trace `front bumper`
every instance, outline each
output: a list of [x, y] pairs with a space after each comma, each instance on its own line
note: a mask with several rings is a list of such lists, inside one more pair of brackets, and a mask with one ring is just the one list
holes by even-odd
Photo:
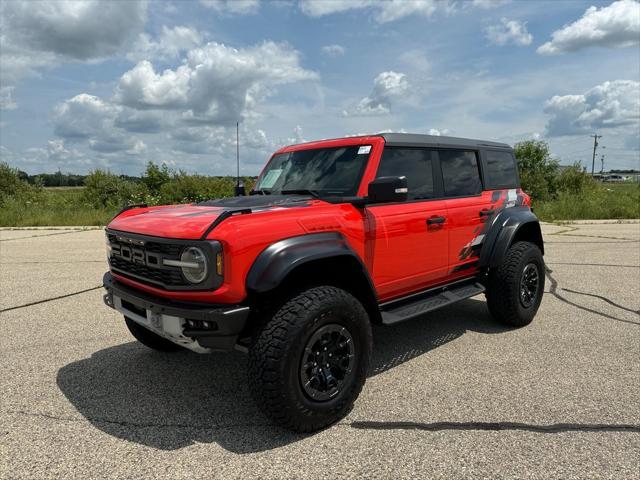
[[106, 305], [117, 310], [127, 317], [172, 342], [200, 353], [204, 353], [216, 350], [231, 350], [236, 345], [238, 338], [245, 326], [250, 311], [249, 307], [240, 305], [208, 305], [176, 302], [153, 296], [127, 286], [117, 281], [108, 271], [103, 277], [103, 285], [107, 292], [103, 297]]

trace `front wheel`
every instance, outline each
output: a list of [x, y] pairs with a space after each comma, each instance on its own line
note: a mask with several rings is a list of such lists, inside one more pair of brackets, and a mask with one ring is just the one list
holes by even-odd
[[372, 348], [372, 333], [367, 313], [359, 301], [346, 291], [330, 286], [321, 286], [306, 290], [287, 301], [255, 336], [249, 351], [249, 383], [254, 398], [264, 412], [276, 422], [294, 431], [307, 432], [318, 430], [343, 418], [355, 402], [365, 382]]
[[514, 326], [524, 326], [530, 324], [538, 309], [542, 299], [545, 281], [545, 267], [541, 251], [535, 244], [523, 241], [516, 243], [510, 247], [501, 264], [497, 268], [490, 270], [486, 295], [489, 309], [494, 318], [503, 323]]

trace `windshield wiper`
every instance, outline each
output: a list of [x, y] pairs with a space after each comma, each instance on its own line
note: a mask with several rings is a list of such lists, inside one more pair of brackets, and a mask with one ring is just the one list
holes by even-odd
[[315, 190], [303, 189], [291, 189], [289, 190], [282, 190], [280, 193], [284, 195], [291, 194], [305, 195], [309, 195], [313, 197], [313, 198], [317, 198], [321, 197], [319, 192]]
[[249, 195], [258, 195], [256, 194], [265, 195], [270, 195], [271, 193], [271, 192], [264, 189], [254, 189], [249, 192]]

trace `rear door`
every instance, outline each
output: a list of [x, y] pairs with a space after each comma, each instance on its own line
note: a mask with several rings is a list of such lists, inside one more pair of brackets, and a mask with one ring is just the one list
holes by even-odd
[[401, 147], [385, 147], [376, 176], [406, 176], [409, 189], [408, 200], [404, 202], [371, 205], [366, 208], [367, 234], [367, 251], [366, 260], [380, 299], [385, 300], [407, 294], [427, 287], [446, 274], [448, 265], [448, 234], [447, 211], [445, 201], [441, 199], [441, 182], [437, 180], [436, 153], [433, 149]]
[[442, 172], [443, 190], [446, 208], [448, 212], [449, 236], [449, 254], [448, 263], [450, 277], [461, 277], [470, 275], [476, 271], [478, 266], [478, 257], [484, 236], [484, 229], [485, 223], [491, 216], [491, 194], [483, 192], [478, 151], [473, 150], [457, 149], [442, 149], [438, 151], [439, 163]]

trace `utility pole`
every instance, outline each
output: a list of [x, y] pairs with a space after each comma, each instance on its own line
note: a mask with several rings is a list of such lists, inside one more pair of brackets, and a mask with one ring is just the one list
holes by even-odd
[[593, 177], [594, 174], [595, 166], [595, 160], [596, 152], [598, 144], [598, 139], [603, 137], [600, 135], [594, 134], [594, 135], [589, 136], [594, 138], [593, 154], [592, 161], [592, 169], [591, 173]]
[[605, 156], [603, 153], [601, 156], [601, 172], [600, 172], [601, 174], [604, 173], [604, 162]]

